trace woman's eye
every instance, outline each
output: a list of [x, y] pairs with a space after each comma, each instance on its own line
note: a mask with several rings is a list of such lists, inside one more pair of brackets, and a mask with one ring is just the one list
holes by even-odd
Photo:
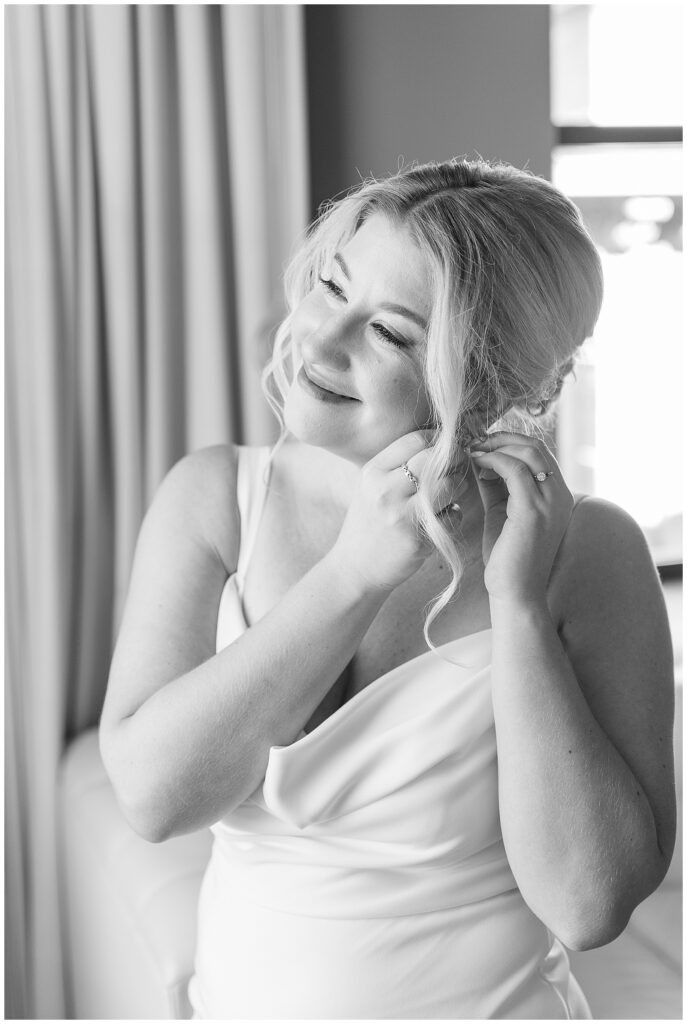
[[388, 330], [383, 324], [377, 323], [373, 323], [372, 326], [376, 333], [384, 340], [402, 349], [406, 347], [405, 343], [398, 337]]
[[[392, 344], [400, 349], [405, 349], [408, 345], [381, 323], [375, 322], [371, 325], [375, 333], [386, 342]], [[342, 288], [336, 284], [333, 280], [320, 275], [319, 280], [322, 285], [328, 293], [338, 300], [345, 302], [347, 301], [345, 294]]]
[[332, 279], [327, 279], [320, 275], [319, 279], [321, 283], [329, 293], [337, 298], [341, 299], [345, 298], [343, 291], [338, 285], [336, 285]]

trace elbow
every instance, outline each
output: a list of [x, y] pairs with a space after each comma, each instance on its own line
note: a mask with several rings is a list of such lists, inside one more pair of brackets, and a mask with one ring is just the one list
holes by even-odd
[[99, 739], [101, 757], [118, 805], [127, 823], [138, 836], [151, 843], [160, 843], [170, 838], [175, 834], [173, 822], [170, 815], [165, 813], [165, 803], [148, 773], [138, 768], [121, 748], [115, 730], [105, 730], [101, 724]]
[[123, 808], [124, 815], [128, 823], [135, 832], [143, 839], [150, 843], [157, 844], [165, 841], [170, 838], [175, 834], [172, 827], [167, 823], [155, 820], [148, 816], [144, 817], [128, 812]]
[[556, 934], [562, 943], [569, 949], [575, 952], [587, 951], [604, 946], [612, 942], [621, 935], [627, 925], [629, 918], [618, 918], [611, 916], [605, 920], [597, 920], [564, 925]]
[[629, 906], [626, 900], [613, 899], [599, 900], [590, 905], [585, 906], [581, 900], [575, 908], [554, 922], [545, 922], [564, 945], [574, 952], [588, 951], [609, 944], [619, 937], [626, 928], [635, 905]]
[[658, 847], [652, 847], [642, 860], [642, 869], [623, 876], [619, 873], [612, 885], [600, 891], [591, 891], [575, 903], [576, 910], [566, 916], [559, 931], [552, 927], [553, 931], [568, 948], [574, 951], [586, 951], [606, 945], [617, 939], [625, 930], [636, 907], [656, 889], [664, 877], [669, 863], [669, 858], [664, 857]]
[[603, 873], [588, 869], [570, 872], [565, 884], [560, 878], [555, 892], [537, 890], [536, 903], [527, 901], [549, 930], [569, 949], [576, 952], [588, 951], [612, 943], [624, 932], [636, 907], [654, 891], [665, 874], [666, 864], [657, 847], [651, 847], [629, 864], [604, 865]]
[[175, 835], [174, 824], [170, 815], [164, 813], [164, 805], [155, 796], [149, 786], [139, 786], [134, 793], [127, 793], [113, 782], [113, 787], [119, 807], [127, 823], [139, 837], [152, 844], [157, 844], [165, 841]]
[[116, 799], [122, 813], [128, 824], [137, 835], [148, 842], [155, 844], [163, 842], [179, 833], [176, 829], [171, 814], [165, 814], [163, 806], [149, 787], [142, 786], [134, 793], [128, 793], [113, 781], [113, 787]]

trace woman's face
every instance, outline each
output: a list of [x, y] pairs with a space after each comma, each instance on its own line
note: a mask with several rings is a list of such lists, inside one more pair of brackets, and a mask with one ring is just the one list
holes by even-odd
[[297, 376], [285, 401], [285, 422], [289, 431], [305, 443], [325, 448], [361, 466], [398, 437], [428, 424], [430, 409], [422, 374], [426, 327], [431, 305], [430, 276], [426, 261], [407, 230], [378, 213], [366, 221], [323, 272], [320, 282], [293, 312], [292, 335]]

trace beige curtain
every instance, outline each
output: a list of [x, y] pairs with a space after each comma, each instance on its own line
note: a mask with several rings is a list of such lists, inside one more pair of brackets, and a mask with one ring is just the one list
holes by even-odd
[[6, 166], [6, 1018], [63, 1018], [55, 782], [67, 738], [97, 721], [140, 520], [153, 492], [170, 465], [189, 450], [229, 440], [263, 444], [274, 437], [273, 421], [259, 389], [259, 373], [281, 305], [281, 273], [290, 248], [305, 227], [308, 206], [302, 27], [300, 6], [18, 5], [5, 8]]

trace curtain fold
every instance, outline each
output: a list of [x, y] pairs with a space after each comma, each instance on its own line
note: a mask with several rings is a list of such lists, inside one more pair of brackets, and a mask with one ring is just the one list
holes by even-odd
[[141, 6], [138, 17], [138, 31], [142, 177], [144, 238], [158, 239], [157, 245], [144, 245], [145, 310], [146, 366], [144, 404], [148, 414], [148, 428], [146, 432], [147, 491], [154, 487], [178, 452], [186, 447], [185, 385], [183, 374], [178, 371], [184, 364], [184, 290], [174, 285], [181, 280], [184, 255], [182, 250], [179, 97], [176, 52], [176, 25], [162, 6]]
[[[221, 8], [224, 61], [232, 219], [236, 252], [237, 322], [239, 336], [248, 340], [247, 356], [240, 365], [243, 420], [248, 431], [261, 431], [262, 401], [258, 374], [270, 350], [270, 332], [282, 316], [282, 277], [288, 255], [303, 234], [309, 215], [309, 183], [305, 81], [305, 39], [300, 17], [288, 6], [255, 7], [227, 4]], [[245, 202], [251, 193], [263, 196], [262, 203]], [[265, 246], [262, 239], [271, 238], [274, 244]]]
[[6, 994], [8, 1019], [62, 1018], [65, 1010], [61, 976], [56, 786], [61, 756], [68, 738], [98, 720], [140, 521], [155, 489], [170, 466], [187, 452], [218, 442], [267, 443], [277, 432], [258, 385], [272, 327], [281, 314], [281, 274], [291, 245], [305, 227], [308, 209], [301, 6], [14, 5], [5, 8], [6, 221]]
[[[56, 859], [43, 857], [46, 850], [54, 850], [57, 821], [53, 788], [44, 785], [44, 770], [55, 772], [61, 751], [61, 726], [66, 712], [65, 687], [58, 681], [67, 677], [69, 629], [67, 613], [72, 591], [71, 555], [74, 541], [68, 524], [72, 506], [62, 487], [64, 476], [73, 470], [73, 455], [69, 445], [72, 389], [59, 345], [68, 310], [60, 261], [59, 223], [55, 211], [57, 189], [55, 149], [52, 145], [51, 109], [58, 105], [47, 74], [44, 20], [38, 7], [26, 7], [15, 21], [11, 44], [6, 33], [7, 96], [6, 227], [8, 232], [6, 258], [8, 303], [7, 330], [6, 386], [12, 401], [9, 412], [6, 479], [8, 524], [15, 532], [6, 545], [14, 554], [8, 569], [18, 571], [20, 579], [8, 580], [7, 635], [14, 637], [8, 654], [18, 655], [18, 673], [10, 662], [6, 684], [12, 691], [6, 706], [14, 717], [5, 722], [17, 755], [14, 767], [17, 773], [13, 796], [23, 805], [15, 808], [10, 798], [7, 814], [18, 813], [6, 822], [8, 845], [24, 839], [23, 847], [10, 853], [9, 864], [23, 863], [24, 905], [12, 907], [23, 919], [6, 926], [6, 946], [24, 940], [24, 948], [11, 948], [12, 970], [6, 981], [11, 988], [17, 972], [27, 971], [21, 988], [32, 997], [32, 978], [40, 975], [47, 989], [60, 993], [61, 967], [53, 952], [60, 947], [57, 915], [43, 910], [55, 906], [58, 883]], [[21, 594], [15, 609], [25, 614], [21, 628], [13, 620], [15, 597]], [[20, 997], [9, 995], [10, 1005]]]

